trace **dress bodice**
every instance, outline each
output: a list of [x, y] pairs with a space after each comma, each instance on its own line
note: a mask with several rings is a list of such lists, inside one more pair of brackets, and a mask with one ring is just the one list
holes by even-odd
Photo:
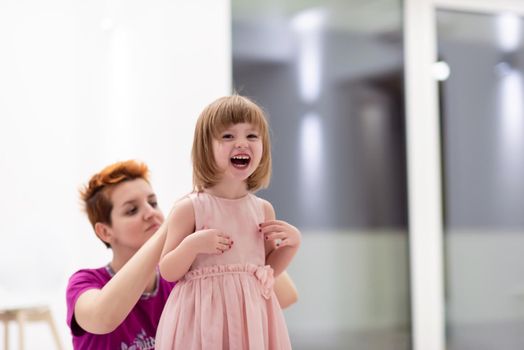
[[263, 234], [259, 232], [259, 224], [264, 221], [263, 203], [261, 199], [250, 193], [238, 199], [228, 199], [215, 196], [205, 192], [199, 192], [190, 194], [194, 210], [196, 231], [206, 227], [220, 230], [231, 238], [234, 243], [231, 249], [219, 255], [199, 254], [195, 260], [191, 269], [214, 265], [243, 264], [265, 265], [265, 255]]

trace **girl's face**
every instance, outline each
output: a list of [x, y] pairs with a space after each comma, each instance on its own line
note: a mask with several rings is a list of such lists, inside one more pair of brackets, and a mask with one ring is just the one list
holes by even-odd
[[137, 250], [152, 236], [162, 223], [164, 219], [162, 212], [159, 210], [156, 196], [148, 182], [140, 178], [134, 180], [122, 182], [114, 188], [110, 194], [110, 199], [114, 205], [111, 214], [111, 225], [106, 227], [109, 234], [109, 242], [113, 250], [121, 248], [133, 252]]
[[218, 139], [213, 138], [213, 149], [214, 159], [217, 165], [224, 173], [224, 178], [235, 179], [245, 181], [257, 168], [261, 161], [263, 149], [262, 139], [259, 131], [256, 127], [249, 123], [233, 124], [225, 128], [219, 135]]

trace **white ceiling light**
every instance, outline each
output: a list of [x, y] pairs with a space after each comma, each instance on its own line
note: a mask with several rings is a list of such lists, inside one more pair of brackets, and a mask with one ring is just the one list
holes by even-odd
[[448, 79], [450, 75], [450, 68], [446, 61], [438, 61], [433, 64], [433, 76], [436, 80], [440, 81], [444, 81]]

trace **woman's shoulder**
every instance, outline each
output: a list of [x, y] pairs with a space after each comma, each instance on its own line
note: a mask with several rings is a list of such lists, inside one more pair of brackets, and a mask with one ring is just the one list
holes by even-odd
[[72, 274], [68, 282], [66, 289], [66, 297], [69, 307], [74, 308], [77, 298], [86, 291], [92, 289], [101, 289], [110, 281], [111, 277], [110, 273], [106, 269], [106, 267], [102, 267], [97, 269], [81, 269]]
[[72, 285], [82, 283], [87, 283], [104, 284], [112, 278], [111, 274], [107, 266], [93, 269], [81, 269], [75, 272], [70, 276], [69, 281], [69, 285]]

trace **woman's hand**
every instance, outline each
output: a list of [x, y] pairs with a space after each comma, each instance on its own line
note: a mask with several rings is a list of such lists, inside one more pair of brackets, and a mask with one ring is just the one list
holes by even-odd
[[191, 234], [186, 237], [187, 243], [192, 246], [196, 253], [201, 254], [221, 254], [232, 248], [233, 242], [230, 237], [221, 231], [217, 229], [209, 229], [205, 227], [203, 229], [195, 232]]
[[299, 247], [301, 240], [301, 235], [299, 230], [294, 226], [284, 221], [280, 220], [269, 220], [259, 225], [260, 227], [259, 231], [265, 236], [265, 240], [272, 241], [274, 246], [273, 248], [276, 249], [287, 246], [290, 247]]

